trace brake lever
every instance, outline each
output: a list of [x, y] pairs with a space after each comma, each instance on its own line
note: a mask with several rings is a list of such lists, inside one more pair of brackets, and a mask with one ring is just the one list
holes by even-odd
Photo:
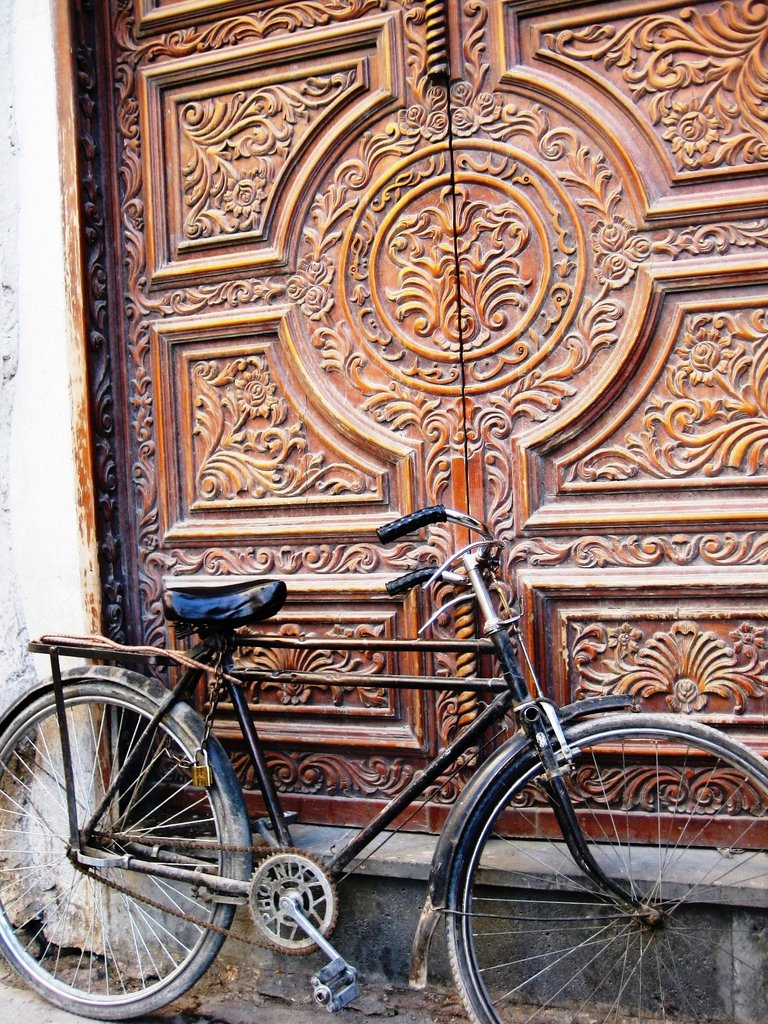
[[451, 582], [465, 582], [465, 577], [453, 573], [449, 573], [448, 568], [453, 562], [462, 557], [469, 552], [477, 548], [503, 547], [503, 543], [499, 541], [484, 541], [475, 541], [454, 552], [438, 567], [430, 578], [422, 585], [422, 589], [426, 590], [441, 576]]
[[466, 591], [451, 599], [434, 612], [432, 616], [426, 621], [418, 631], [419, 637], [446, 611], [454, 606], [471, 601], [474, 601], [475, 597], [471, 591]]

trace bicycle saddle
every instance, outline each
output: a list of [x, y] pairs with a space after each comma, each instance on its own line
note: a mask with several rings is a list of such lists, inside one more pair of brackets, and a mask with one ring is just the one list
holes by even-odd
[[237, 627], [258, 622], [275, 615], [284, 605], [287, 594], [286, 584], [281, 580], [265, 580], [256, 582], [250, 581], [211, 586], [183, 587], [166, 590], [163, 596], [163, 607], [166, 618], [172, 621], [201, 625], [224, 625], [233, 629]]

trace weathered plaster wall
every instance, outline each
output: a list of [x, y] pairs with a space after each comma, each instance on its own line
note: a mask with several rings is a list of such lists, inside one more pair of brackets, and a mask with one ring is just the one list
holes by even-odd
[[0, 395], [0, 707], [4, 707], [46, 667], [25, 654], [26, 637], [49, 631], [87, 632], [73, 457], [73, 433], [62, 244], [62, 204], [58, 157], [58, 139], [52, 20], [48, 0], [13, 0], [0, 4], [0, 296], [0, 339], [3, 367]]

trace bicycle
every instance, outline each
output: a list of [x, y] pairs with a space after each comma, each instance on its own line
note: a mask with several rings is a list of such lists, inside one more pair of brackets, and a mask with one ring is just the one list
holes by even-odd
[[[518, 623], [499, 581], [503, 545], [476, 518], [433, 505], [378, 530], [385, 544], [435, 523], [450, 522], [478, 537], [439, 566], [421, 567], [387, 584], [393, 596], [440, 581], [456, 591], [452, 603], [476, 602], [484, 636], [469, 645], [495, 654], [502, 676], [456, 684], [489, 693], [482, 712], [435, 759], [343, 846], [320, 856], [297, 848], [240, 685], [234, 654], [243, 644], [281, 642], [237, 632], [278, 613], [287, 595], [283, 580], [247, 581], [215, 588], [169, 590], [165, 612], [181, 631], [197, 632], [199, 641], [188, 654], [119, 647], [97, 640], [42, 638], [30, 648], [51, 657], [52, 677], [11, 707], [0, 725], [0, 948], [21, 977], [50, 1001], [79, 1015], [121, 1020], [152, 1012], [179, 997], [207, 970], [229, 932], [237, 905], [249, 905], [258, 942], [291, 954], [320, 949], [329, 961], [312, 979], [316, 1000], [335, 1012], [359, 993], [357, 974], [331, 944], [339, 884], [372, 842], [479, 748], [493, 727], [508, 736], [481, 762], [454, 804], [438, 840], [426, 900], [414, 941], [413, 981], [424, 985], [429, 947], [439, 921], [445, 921], [452, 972], [471, 1019], [488, 1024], [514, 1020], [576, 1021], [586, 1014], [616, 1021], [699, 1016], [694, 979], [718, 972], [723, 951], [700, 937], [713, 902], [731, 899], [765, 908], [768, 771], [748, 749], [706, 725], [667, 714], [639, 713], [628, 696], [597, 697], [559, 708], [540, 690], [525, 657]], [[225, 694], [233, 705], [266, 807], [266, 816], [250, 822], [240, 785], [211, 725], [216, 703]], [[170, 687], [119, 663], [183, 664], [178, 681]], [[735, 955], [742, 986], [749, 970], [760, 984], [759, 936]], [[187, 703], [203, 676], [209, 676], [210, 707], [205, 719]], [[727, 994], [706, 1011], [711, 1020], [737, 1016]], [[60, 658], [68, 656], [116, 662], [61, 670]], [[433, 649], [467, 649], [458, 641], [429, 641]], [[445, 687], [443, 678], [405, 684]]]

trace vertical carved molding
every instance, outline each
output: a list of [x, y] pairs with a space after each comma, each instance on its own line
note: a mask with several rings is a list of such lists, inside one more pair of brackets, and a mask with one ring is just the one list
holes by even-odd
[[104, 175], [104, 164], [100, 136], [100, 112], [96, 50], [96, 17], [91, 0], [73, 0], [72, 20], [77, 46], [78, 103], [80, 150], [80, 198], [85, 235], [84, 243], [87, 308], [88, 383], [92, 421], [98, 548], [103, 597], [102, 608], [104, 633], [115, 641], [127, 640], [126, 613], [126, 575], [120, 515], [118, 458], [116, 448], [114, 383], [109, 331], [109, 270], [107, 263]]

